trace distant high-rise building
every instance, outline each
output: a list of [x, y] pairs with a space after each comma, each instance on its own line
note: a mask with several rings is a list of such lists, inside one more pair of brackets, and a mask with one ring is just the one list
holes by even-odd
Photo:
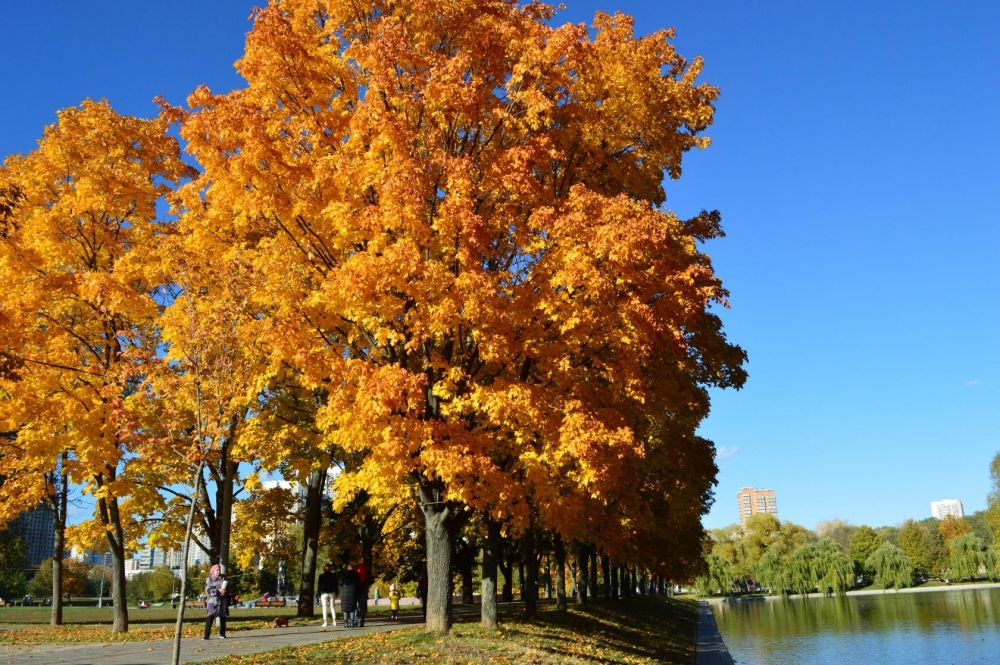
[[37, 567], [46, 559], [52, 557], [54, 546], [54, 516], [52, 510], [43, 504], [35, 509], [22, 513], [15, 519], [8, 523], [8, 528], [12, 534], [21, 537], [25, 543], [27, 558], [31, 567]]
[[775, 493], [774, 489], [758, 489], [751, 487], [743, 487], [737, 495], [741, 527], [745, 532], [747, 520], [753, 515], [760, 513], [768, 513], [777, 518], [778, 514]]
[[955, 499], [943, 499], [939, 501], [930, 502], [932, 515], [939, 520], [943, 520], [946, 516], [951, 515], [957, 518], [961, 518], [965, 517], [964, 508], [962, 501]]
[[[304, 507], [306, 502], [307, 490], [306, 486], [296, 481], [278, 480], [269, 480], [261, 482], [261, 486], [265, 489], [274, 489], [279, 488], [290, 492], [295, 499], [299, 508]], [[331, 501], [335, 498], [333, 486], [334, 481], [340, 472], [340, 468], [334, 465], [329, 469], [326, 481], [324, 487], [324, 496]]]
[[77, 546], [73, 546], [70, 551], [70, 557], [76, 560], [91, 566], [99, 565], [102, 566], [111, 566], [111, 555], [107, 552], [100, 552]]

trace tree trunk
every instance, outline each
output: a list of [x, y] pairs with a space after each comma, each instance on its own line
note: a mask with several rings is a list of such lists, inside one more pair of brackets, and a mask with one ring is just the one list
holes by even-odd
[[[498, 559], [498, 565], [501, 573], [504, 578], [501, 595], [502, 602], [512, 602], [513, 598], [513, 562], [512, 553], [508, 553], [506, 558], [501, 555]], [[509, 542], [506, 549], [510, 549]]]
[[601, 562], [603, 581], [603, 594], [605, 601], [611, 601], [611, 588], [612, 587], [610, 575], [610, 564], [607, 554], [603, 554], [601, 557]]
[[53, 503], [54, 513], [54, 534], [52, 572], [52, 609], [50, 619], [50, 626], [58, 626], [63, 624], [63, 603], [62, 599], [63, 577], [63, 566], [65, 547], [65, 535], [68, 494], [68, 477], [65, 467], [68, 455], [63, 453], [60, 460], [61, 464], [56, 480], [55, 494]]
[[[114, 495], [106, 495], [102, 492], [98, 501], [98, 507], [101, 520], [105, 528], [105, 534], [112, 560], [112, 570], [113, 634], [128, 632], [128, 615], [126, 595], [125, 562], [125, 550], [123, 529], [117, 499]], [[103, 489], [107, 483], [116, 480], [112, 469], [105, 478], [104, 474], [95, 476], [95, 482], [99, 490]]]
[[557, 610], [564, 612], [567, 610], [565, 567], [565, 547], [561, 535], [557, 533], [554, 539], [554, 553], [556, 561], [556, 588]]
[[428, 586], [427, 591], [426, 632], [446, 632], [450, 630], [452, 533], [449, 526], [454, 508], [444, 501], [445, 492], [443, 483], [439, 480], [432, 480], [422, 477], [419, 486], [420, 507], [425, 517]]
[[318, 543], [322, 520], [322, 499], [326, 476], [326, 468], [314, 468], [308, 476], [305, 508], [303, 519], [303, 550], [299, 589], [299, 601], [297, 607], [297, 617], [313, 617], [315, 612], [314, 606]]
[[228, 444], [224, 456], [224, 475], [221, 500], [219, 511], [219, 562], [222, 575], [228, 575], [229, 569], [230, 545], [231, 535], [233, 500], [233, 486], [238, 470], [237, 463], [228, 461]]
[[624, 599], [630, 596], [629, 586], [626, 569], [626, 566], [620, 564], [618, 572], [620, 580], [619, 586], [621, 595]]
[[[201, 539], [196, 538], [196, 541], [205, 553], [210, 563], [215, 564], [220, 562], [219, 530], [219, 522], [216, 512], [213, 508], [208, 489], [208, 483], [205, 477], [205, 465], [201, 465], [202, 473], [198, 483], [203, 515], [201, 519], [201, 529], [203, 538], [207, 539], [208, 543], [201, 543]], [[216, 505], [221, 505], [221, 495], [217, 487], [216, 496]], [[217, 477], [213, 473], [213, 478]]]
[[535, 548], [534, 520], [532, 516], [524, 537], [524, 557], [527, 574], [522, 586], [522, 592], [525, 604], [525, 613], [528, 618], [536, 617], [537, 611], [538, 569], [538, 563]]
[[187, 594], [188, 562], [195, 513], [200, 494], [199, 487], [201, 485], [204, 462], [201, 462], [195, 475], [195, 487], [191, 497], [191, 502], [184, 541], [183, 540], [181, 563], [181, 579], [180, 598], [173, 642], [172, 665], [179, 665], [180, 659], [181, 638]]
[[580, 605], [586, 605], [587, 601], [588, 585], [589, 581], [588, 576], [588, 568], [589, 556], [586, 544], [580, 543], [578, 546], [578, 560], [579, 572], [577, 582], [577, 603]]
[[483, 519], [487, 530], [487, 538], [483, 548], [481, 570], [482, 583], [481, 590], [481, 623], [484, 628], [495, 630], [498, 626], [497, 597], [498, 563], [501, 541], [501, 529], [500, 524], [487, 517]]
[[638, 586], [637, 570], [636, 567], [631, 567], [631, 581], [629, 592], [630, 590], [630, 595], [634, 595], [635, 591]]
[[591, 545], [589, 548], [590, 563], [589, 568], [590, 573], [589, 578], [589, 590], [591, 599], [596, 600], [599, 594], [598, 590], [597, 555], [597, 549], [595, 545]]
[[544, 578], [544, 582], [545, 598], [552, 599], [551, 565], [551, 552], [547, 551], [545, 553], [545, 561], [543, 570]]

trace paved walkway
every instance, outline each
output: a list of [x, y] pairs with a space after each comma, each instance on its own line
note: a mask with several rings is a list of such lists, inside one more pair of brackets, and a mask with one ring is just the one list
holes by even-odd
[[710, 607], [706, 601], [699, 601], [699, 622], [696, 637], [695, 665], [733, 665], [734, 662], [725, 645]]
[[[285, 628], [239, 631], [231, 631], [225, 640], [219, 639], [215, 632], [209, 642], [198, 638], [184, 638], [181, 644], [181, 663], [203, 662], [230, 655], [241, 655], [273, 650], [288, 646], [303, 646], [351, 637], [366, 633], [389, 631], [423, 624], [422, 616], [418, 615], [401, 615], [400, 621], [392, 622], [385, 618], [368, 616], [365, 628], [344, 629], [338, 621], [338, 627], [321, 628], [321, 620], [314, 620], [310, 625]], [[49, 644], [29, 646], [0, 646], [0, 665], [14, 664], [51, 665], [162, 665], [171, 663], [173, 640], [159, 640], [146, 642], [73, 645]], [[331, 650], [338, 648], [334, 643]]]

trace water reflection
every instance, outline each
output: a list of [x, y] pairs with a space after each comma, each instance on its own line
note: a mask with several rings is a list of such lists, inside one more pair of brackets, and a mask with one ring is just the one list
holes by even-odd
[[1000, 604], [1000, 589], [975, 590], [843, 597], [816, 597], [808, 599], [780, 599], [752, 602], [726, 603], [713, 606], [722, 634], [736, 662], [760, 665], [812, 663], [881, 663], [910, 665], [948, 663], [994, 663], [1000, 655]]

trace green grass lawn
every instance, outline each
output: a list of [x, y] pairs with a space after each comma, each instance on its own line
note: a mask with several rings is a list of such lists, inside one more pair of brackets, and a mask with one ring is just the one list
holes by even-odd
[[476, 617], [456, 624], [449, 636], [427, 635], [422, 628], [407, 629], [386, 633], [377, 633], [304, 647], [289, 648], [247, 656], [231, 656], [211, 662], [215, 665], [283, 665], [319, 663], [400, 665], [416, 663], [446, 664], [487, 663], [507, 664], [554, 663], [567, 664], [600, 663], [605, 664], [690, 663], [698, 617], [697, 605], [694, 601], [654, 597], [642, 597], [608, 603], [596, 602], [581, 610], [574, 606], [564, 615], [550, 605], [542, 606], [536, 620], [527, 621], [516, 611], [502, 617], [500, 631], [488, 631], [480, 626]]
[[[51, 607], [16, 607], [0, 608], [0, 625], [17, 625], [16, 629], [0, 631], [0, 644], [13, 645], [25, 645], [54, 642], [65, 643], [91, 643], [147, 641], [172, 638], [177, 612], [167, 607], [138, 610], [129, 607], [129, 632], [121, 635], [112, 635], [113, 608], [64, 607], [64, 625], [59, 627], [48, 626]], [[274, 618], [279, 616], [295, 618], [296, 607], [287, 608], [233, 609], [227, 621], [227, 630], [235, 631], [270, 627]], [[189, 609], [185, 611], [184, 636], [196, 637], [203, 629], [206, 613], [204, 609]]]

